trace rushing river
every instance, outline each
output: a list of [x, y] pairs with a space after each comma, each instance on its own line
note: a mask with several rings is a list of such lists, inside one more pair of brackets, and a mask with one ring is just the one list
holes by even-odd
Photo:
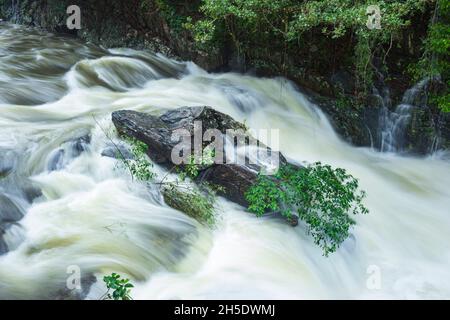
[[[25, 216], [17, 223], [6, 223], [2, 226], [4, 254], [0, 256], [0, 298], [54, 298], [60, 296], [72, 267], [79, 266], [84, 280], [95, 274], [98, 280], [91, 287], [86, 299], [98, 299], [104, 291], [101, 277], [114, 271], [128, 276], [136, 286], [132, 293], [134, 299], [293, 298], [450, 298], [450, 165], [441, 152], [424, 158], [415, 158], [349, 146], [338, 137], [325, 116], [288, 82], [282, 79], [265, 79], [232, 73], [210, 74], [191, 63], [180, 63], [152, 53], [123, 49], [107, 50], [77, 41], [12, 25], [0, 24], [0, 169], [10, 172], [0, 176], [0, 195]], [[368, 215], [356, 217], [357, 225], [338, 251], [326, 259], [301, 226], [293, 228], [277, 217], [256, 218], [238, 205], [219, 198], [217, 227], [210, 231], [190, 218], [164, 204], [159, 193], [133, 181], [114, 158], [101, 155], [112, 145], [107, 135], [112, 130], [111, 113], [116, 110], [129, 109], [157, 114], [174, 107], [210, 105], [255, 129], [280, 129], [280, 150], [291, 160], [313, 162], [318, 161], [345, 168], [360, 180], [361, 188], [367, 191], [366, 205], [370, 211]], [[164, 169], [156, 167], [158, 174], [163, 175]]]

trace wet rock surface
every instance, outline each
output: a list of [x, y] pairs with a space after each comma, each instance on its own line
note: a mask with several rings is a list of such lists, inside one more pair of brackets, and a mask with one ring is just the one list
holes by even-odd
[[19, 205], [14, 202], [11, 197], [5, 194], [0, 193], [0, 256], [8, 251], [8, 247], [6, 243], [3, 238], [4, 234], [11, 225], [13, 223], [17, 222], [23, 218], [23, 212]]
[[88, 151], [91, 140], [91, 138], [88, 134], [64, 143], [59, 149], [53, 151], [49, 157], [47, 164], [47, 170], [52, 171], [57, 171], [63, 169], [69, 162], [78, 157], [84, 152]]
[[[209, 129], [217, 129], [222, 135], [222, 139], [226, 139], [227, 130], [234, 130], [240, 135], [246, 135], [244, 125], [227, 115], [217, 111], [210, 107], [182, 107], [165, 113], [160, 117], [128, 110], [117, 111], [112, 114], [112, 121], [120, 134], [132, 137], [147, 144], [149, 148], [149, 157], [155, 162], [170, 167], [177, 165], [172, 162], [172, 151], [181, 141], [171, 137], [175, 130], [184, 130], [190, 134], [193, 142], [195, 130], [200, 130], [195, 124], [196, 120], [202, 123], [201, 130], [202, 136]], [[244, 162], [228, 163], [215, 163], [201, 168], [197, 181], [206, 182], [223, 187], [219, 194], [232, 201], [244, 206], [249, 205], [245, 199], [245, 194], [249, 187], [256, 182], [258, 173], [264, 168], [260, 165], [252, 162], [246, 157]], [[279, 157], [279, 164], [284, 164], [288, 162], [281, 153], [277, 153]], [[276, 154], [272, 150], [256, 140], [260, 147], [267, 148], [266, 152]], [[201, 147], [205, 147], [209, 143], [204, 143]], [[228, 156], [224, 151], [225, 160]], [[192, 146], [191, 152], [195, 151]]]
[[102, 150], [101, 154], [103, 157], [107, 157], [111, 158], [120, 159], [124, 158], [125, 160], [133, 159], [133, 155], [127, 147], [121, 144], [117, 144], [113, 145], [111, 142], [111, 144], [106, 147], [106, 148]]
[[7, 151], [7, 150], [0, 149], [0, 179], [2, 179], [6, 177], [13, 171], [14, 167], [13, 155], [12, 153]]
[[96, 283], [97, 281], [96, 277], [91, 273], [89, 273], [81, 277], [80, 282], [80, 289], [74, 289], [70, 290], [65, 283], [60, 286], [64, 288], [59, 290], [58, 290], [55, 295], [50, 297], [51, 299], [56, 300], [82, 300], [86, 298], [92, 285]]

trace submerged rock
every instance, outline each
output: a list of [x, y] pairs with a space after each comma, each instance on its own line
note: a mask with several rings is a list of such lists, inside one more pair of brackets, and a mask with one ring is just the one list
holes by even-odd
[[4, 254], [8, 252], [8, 248], [6, 244], [2, 238], [3, 236], [3, 232], [4, 231], [0, 230], [0, 255]]
[[73, 158], [78, 157], [82, 153], [88, 150], [88, 148], [91, 142], [91, 136], [89, 135], [85, 135], [72, 141], [72, 156]]
[[50, 298], [54, 300], [82, 300], [86, 298], [92, 285], [96, 283], [97, 281], [96, 277], [91, 273], [87, 273], [81, 277], [80, 282], [80, 289], [68, 289], [66, 283], [61, 284], [61, 289], [59, 290], [53, 295]]
[[0, 164], [0, 179], [4, 178], [5, 177], [11, 172], [13, 168], [12, 166], [8, 166], [3, 164]]
[[14, 161], [12, 152], [8, 151], [9, 150], [0, 149], [0, 179], [4, 178], [10, 174], [14, 169]]
[[6, 243], [3, 238], [4, 234], [11, 224], [17, 222], [23, 218], [23, 212], [9, 197], [4, 194], [0, 194], [0, 256], [8, 251], [8, 247]]
[[72, 160], [80, 156], [84, 152], [88, 151], [89, 145], [91, 141], [90, 135], [86, 135], [64, 143], [61, 147], [53, 151], [48, 160], [47, 169], [50, 171], [57, 171], [62, 169]]
[[15, 222], [19, 220], [23, 217], [23, 214], [21, 210], [9, 197], [3, 194], [0, 194], [0, 224], [2, 224], [8, 222]]
[[[31, 204], [37, 197], [41, 196], [41, 191], [33, 185], [31, 181], [20, 171], [20, 160], [21, 158], [20, 151], [16, 151], [5, 149], [0, 149], [0, 194], [3, 192], [18, 199], [22, 199]], [[0, 199], [0, 206], [2, 202]]]
[[63, 166], [65, 151], [64, 149], [59, 149], [55, 151], [54, 151], [50, 157], [49, 161], [48, 162], [47, 169], [50, 171], [56, 171], [62, 169], [64, 165]]
[[[249, 145], [265, 151], [270, 157], [277, 156], [280, 165], [288, 163], [280, 152], [275, 152], [247, 134], [245, 126], [231, 117], [215, 110], [210, 107], [182, 107], [165, 113], [159, 117], [134, 111], [123, 110], [114, 112], [112, 118], [114, 124], [120, 134], [132, 137], [145, 143], [149, 148], [149, 157], [155, 162], [170, 168], [177, 166], [172, 160], [172, 152], [176, 146], [180, 146], [181, 138], [172, 140], [172, 135], [175, 131], [182, 130], [190, 134], [191, 143], [183, 141], [191, 153], [195, 151], [193, 146], [200, 133], [203, 138], [208, 129], [215, 129], [220, 136], [215, 138], [224, 141], [229, 138], [227, 130], [233, 130], [237, 137]], [[233, 148], [224, 150], [224, 163], [216, 161], [211, 164], [201, 166], [198, 177], [196, 182], [207, 182], [221, 187], [219, 194], [230, 200], [243, 206], [249, 206], [244, 196], [250, 186], [256, 182], [259, 172], [265, 168], [264, 160], [260, 163], [256, 161], [250, 161], [248, 154], [244, 155], [246, 161], [232, 162], [228, 161], [236, 151], [237, 145], [233, 143]], [[201, 140], [203, 149], [211, 143]], [[201, 122], [201, 128], [196, 125], [197, 121]]]
[[133, 159], [134, 157], [133, 155], [127, 147], [121, 144], [116, 144], [114, 145], [112, 144], [102, 150], [101, 155], [104, 157], [119, 159], [123, 158], [127, 160]]
[[186, 190], [181, 190], [174, 187], [168, 187], [162, 189], [162, 193], [165, 203], [170, 207], [185, 213], [192, 218], [204, 224], [211, 225], [213, 224], [213, 217], [214, 203], [198, 203], [196, 200], [196, 194], [194, 193], [186, 192]]

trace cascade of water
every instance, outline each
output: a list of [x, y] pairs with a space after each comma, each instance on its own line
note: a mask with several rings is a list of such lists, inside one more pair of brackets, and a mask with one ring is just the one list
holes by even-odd
[[405, 146], [406, 141], [405, 137], [406, 133], [405, 130], [410, 122], [412, 109], [419, 106], [414, 105], [417, 96], [423, 92], [423, 88], [428, 84], [429, 79], [423, 79], [404, 93], [401, 103], [397, 106], [394, 111], [390, 111], [388, 106], [384, 105], [380, 113], [380, 120], [379, 128], [381, 135], [381, 146], [380, 148], [382, 152], [401, 152]]
[[[4, 235], [10, 251], [0, 257], [0, 298], [53, 298], [66, 283], [68, 267], [78, 266], [84, 276], [94, 275], [99, 281], [93, 285], [87, 298], [96, 299], [103, 293], [102, 277], [105, 273], [120, 272], [137, 284], [132, 294], [136, 299], [167, 298], [441, 298], [450, 296], [450, 283], [441, 280], [450, 278], [449, 187], [450, 173], [448, 161], [435, 156], [421, 159], [380, 153], [367, 148], [355, 148], [340, 140], [325, 116], [288, 82], [277, 79], [263, 79], [231, 73], [210, 74], [190, 63], [177, 63], [150, 53], [127, 50], [105, 50], [15, 26], [1, 25], [0, 33], [0, 160], [7, 152], [11, 160], [4, 178], [0, 175], [0, 194], [7, 194], [24, 212], [24, 218], [5, 227]], [[182, 213], [168, 207], [157, 192], [133, 181], [114, 158], [103, 156], [112, 143], [105, 132], [115, 141], [119, 142], [112, 129], [111, 112], [122, 108], [158, 114], [179, 106], [210, 105], [255, 129], [280, 129], [280, 151], [295, 161], [322, 162], [346, 169], [360, 180], [361, 188], [367, 191], [366, 204], [370, 211], [368, 215], [355, 217], [357, 223], [350, 237], [335, 254], [326, 259], [300, 224], [296, 229], [271, 216], [257, 218], [238, 205], [219, 199], [217, 228], [213, 230], [206, 229]], [[163, 168], [155, 166], [155, 172], [161, 176], [167, 174]], [[396, 117], [389, 126], [400, 128]], [[406, 117], [408, 106], [398, 111]], [[384, 145], [397, 147], [394, 141]], [[371, 278], [379, 279], [374, 287]], [[409, 106], [408, 99], [402, 105]]]

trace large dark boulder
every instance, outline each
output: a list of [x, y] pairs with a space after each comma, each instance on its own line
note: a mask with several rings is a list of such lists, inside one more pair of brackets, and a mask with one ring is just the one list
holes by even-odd
[[169, 164], [171, 161], [171, 153], [173, 148], [177, 143], [171, 141], [171, 133], [172, 131], [167, 124], [162, 121], [157, 117], [151, 115], [133, 111], [124, 110], [115, 112], [112, 115], [112, 120], [119, 133], [119, 134], [131, 137], [143, 142], [149, 147], [149, 157], [155, 162], [161, 164]]
[[[253, 143], [267, 151], [268, 155], [278, 155], [280, 164], [288, 163], [281, 153], [276, 153], [257, 140], [249, 140], [245, 126], [231, 117], [208, 107], [182, 107], [165, 113], [160, 117], [133, 111], [125, 110], [114, 112], [112, 118], [114, 124], [120, 134], [132, 137], [145, 143], [149, 148], [149, 157], [155, 162], [170, 168], [175, 165], [172, 160], [172, 151], [181, 140], [172, 140], [172, 133], [176, 130], [183, 129], [190, 133], [193, 142], [194, 131], [199, 129], [193, 125], [197, 121], [201, 121], [202, 136], [209, 129], [217, 129], [222, 134], [221, 138], [225, 140], [228, 129], [232, 129], [249, 144]], [[208, 182], [222, 187], [221, 195], [230, 200], [244, 206], [248, 205], [244, 195], [251, 185], [255, 183], [259, 172], [264, 168], [260, 165], [250, 161], [248, 157], [245, 157], [245, 162], [233, 163], [226, 162], [202, 166], [197, 181]], [[206, 147], [210, 142], [202, 142], [202, 148]], [[229, 158], [224, 150], [224, 159]], [[192, 146], [191, 152], [195, 151]]]
[[201, 172], [200, 179], [204, 180], [216, 185], [220, 185], [225, 191], [224, 196], [240, 205], [247, 206], [248, 204], [245, 198], [246, 191], [256, 182], [257, 176], [257, 172], [245, 166], [233, 164], [226, 164], [222, 165], [218, 165], [212, 166]]

